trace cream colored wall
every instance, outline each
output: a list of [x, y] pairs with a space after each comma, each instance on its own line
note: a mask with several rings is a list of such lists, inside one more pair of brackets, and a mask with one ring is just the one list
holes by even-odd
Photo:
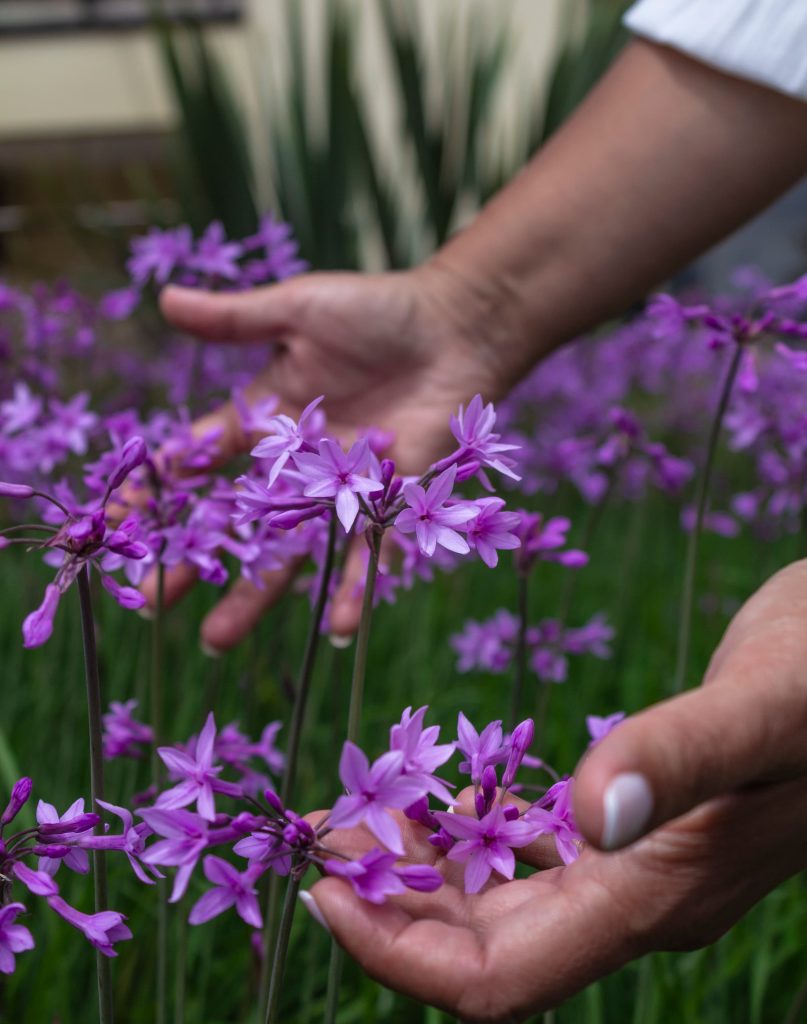
[[[141, 32], [12, 38], [0, 44], [0, 139], [159, 129], [170, 125], [172, 117], [170, 97], [164, 81], [157, 49], [148, 31]], [[507, 86], [499, 97], [503, 138], [517, 98], [540, 84], [564, 19], [580, 5], [574, 0], [419, 0], [421, 17], [428, 29], [436, 62], [442, 59], [439, 26], [443, 15], [459, 13], [466, 27], [505, 16], [513, 21], [515, 50], [508, 69]], [[232, 75], [258, 134], [261, 129], [261, 107], [255, 77], [266, 78], [282, 64], [284, 50], [278, 30], [283, 5], [277, 0], [248, 0], [245, 25], [212, 28], [210, 36]], [[354, 0], [361, 20], [362, 56], [360, 71], [372, 100], [377, 130], [382, 139], [392, 120], [392, 101], [376, 18], [375, 0]], [[314, 48], [323, 0], [299, 0], [304, 4]]]

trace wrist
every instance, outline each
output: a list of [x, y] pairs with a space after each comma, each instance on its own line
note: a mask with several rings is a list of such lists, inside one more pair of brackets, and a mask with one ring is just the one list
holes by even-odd
[[484, 397], [495, 400], [507, 394], [539, 360], [555, 347], [540, 336], [540, 332], [530, 326], [518, 289], [506, 276], [483, 273], [474, 265], [465, 260], [455, 246], [450, 243], [413, 271], [448, 332], [451, 340], [468, 346], [486, 370], [491, 383], [492, 393]]

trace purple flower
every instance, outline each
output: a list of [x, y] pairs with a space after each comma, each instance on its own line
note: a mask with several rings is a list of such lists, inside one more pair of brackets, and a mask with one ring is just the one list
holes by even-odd
[[23, 777], [16, 782], [13, 787], [8, 804], [0, 818], [0, 832], [5, 825], [12, 822], [29, 798], [32, 790], [32, 780], [27, 777]]
[[507, 762], [502, 778], [502, 787], [506, 790], [512, 786], [517, 772], [526, 753], [534, 738], [534, 723], [532, 719], [526, 719], [515, 728], [509, 739], [509, 750]]
[[[96, 800], [100, 806], [121, 819], [123, 830], [120, 836], [103, 835], [82, 840], [82, 844], [85, 848], [98, 849], [116, 849], [124, 852], [138, 880], [145, 884], [154, 884], [154, 879], [148, 875], [141, 864], [141, 860], [145, 851], [145, 841], [152, 833], [150, 826], [144, 822], [133, 826], [133, 816], [127, 809], [101, 800]], [[153, 867], [150, 869], [156, 878], [163, 878], [162, 874]]]
[[339, 797], [332, 810], [329, 823], [334, 828], [351, 828], [364, 822], [377, 839], [395, 853], [403, 855], [403, 844], [398, 824], [384, 808], [404, 809], [424, 794], [424, 786], [420, 781], [403, 775], [404, 755], [401, 751], [391, 751], [378, 758], [370, 768], [366, 755], [354, 743], [347, 741], [343, 747], [339, 768], [340, 778], [348, 791], [348, 795]]
[[196, 801], [199, 814], [205, 819], [212, 822], [216, 815], [214, 799], [214, 791], [235, 797], [241, 795], [241, 787], [217, 779], [224, 766], [213, 766], [216, 731], [214, 715], [210, 712], [203, 729], [198, 738], [194, 756], [172, 747], [160, 747], [157, 752], [173, 777], [183, 779], [178, 785], [160, 794], [156, 802], [157, 807], [163, 809], [182, 808]]
[[537, 828], [535, 835], [554, 834], [557, 852], [565, 864], [570, 864], [580, 856], [580, 848], [583, 838], [577, 828], [574, 817], [572, 802], [573, 779], [564, 779], [552, 786], [540, 801], [525, 812], [525, 819]]
[[263, 868], [268, 867], [275, 873], [281, 876], [287, 876], [291, 868], [293, 848], [284, 837], [266, 829], [254, 832], [235, 843], [233, 850], [236, 854]]
[[145, 461], [147, 454], [147, 448], [144, 439], [138, 436], [133, 436], [125, 443], [118, 456], [117, 463], [109, 475], [107, 486], [110, 492], [121, 486], [131, 472]]
[[40, 646], [47, 642], [52, 634], [54, 620], [60, 597], [59, 587], [54, 584], [47, 584], [42, 604], [25, 618], [22, 629], [25, 648], [32, 648]]
[[43, 407], [42, 399], [34, 395], [26, 383], [19, 381], [14, 384], [13, 398], [0, 403], [0, 417], [2, 417], [2, 432], [9, 435], [26, 429], [34, 424], [41, 414]]
[[108, 957], [116, 957], [117, 953], [114, 948], [114, 943], [132, 938], [132, 933], [124, 923], [126, 919], [123, 914], [112, 911], [103, 911], [92, 914], [85, 914], [70, 906], [58, 894], [47, 898], [48, 905], [68, 922], [84, 934], [85, 938], [103, 954]]
[[518, 631], [518, 618], [502, 608], [491, 619], [481, 623], [471, 620], [466, 623], [462, 633], [453, 635], [450, 639], [451, 646], [459, 656], [457, 666], [459, 672], [466, 672], [475, 668], [480, 668], [499, 673], [505, 671], [512, 662], [514, 646]]
[[264, 428], [267, 434], [253, 449], [251, 453], [254, 458], [273, 459], [268, 480], [268, 487], [272, 487], [291, 455], [299, 450], [309, 437], [312, 428], [317, 427], [321, 430], [324, 425], [324, 418], [320, 412], [315, 418], [314, 414], [325, 396], [320, 396], [305, 407], [297, 422], [283, 414], [278, 414], [267, 421]]
[[571, 526], [571, 521], [564, 517], [556, 517], [546, 520], [541, 514], [520, 511], [521, 524], [517, 533], [521, 541], [521, 550], [516, 558], [521, 572], [527, 572], [537, 560], [556, 561], [572, 569], [587, 565], [588, 555], [576, 549], [561, 550], [567, 543], [567, 534]]
[[376, 848], [355, 861], [326, 860], [323, 868], [328, 874], [346, 879], [359, 897], [375, 904], [382, 904], [388, 896], [401, 894], [408, 888], [423, 892], [433, 892], [442, 885], [442, 877], [437, 870], [427, 865], [413, 865], [402, 868], [393, 867], [397, 856]]
[[94, 413], [86, 411], [90, 397], [87, 392], [80, 392], [65, 404], [53, 398], [49, 403], [49, 411], [51, 415], [50, 429], [58, 436], [61, 444], [77, 455], [85, 455], [87, 451], [89, 435], [98, 423], [98, 416]]
[[103, 296], [98, 307], [99, 316], [114, 321], [128, 319], [137, 307], [140, 301], [140, 293], [138, 289], [133, 287], [129, 287], [112, 291]]
[[521, 518], [517, 512], [503, 512], [505, 500], [494, 497], [476, 499], [474, 503], [480, 512], [464, 526], [466, 537], [470, 546], [476, 549], [485, 564], [494, 569], [498, 563], [498, 549], [511, 550], [520, 547], [521, 542], [514, 532], [520, 526]]
[[[81, 822], [85, 815], [83, 798], [79, 798], [60, 816], [53, 805], [40, 800], [36, 810], [36, 820], [38, 824], [48, 826], [48, 837], [51, 842], [67, 842], [69, 836], [72, 841], [74, 831], [71, 827], [74, 823]], [[85, 874], [89, 872], [89, 863], [86, 851], [74, 846], [64, 858], [65, 866], [78, 873]], [[54, 877], [61, 863], [60, 859], [41, 857], [38, 869]], [[54, 825], [63, 826], [64, 831], [52, 829]]]
[[140, 758], [144, 755], [140, 745], [150, 745], [154, 740], [153, 728], [135, 720], [132, 716], [132, 712], [137, 706], [137, 700], [131, 699], [123, 703], [114, 701], [110, 703], [110, 710], [103, 715], [103, 752], [106, 759], [110, 760], [120, 757]]
[[477, 394], [465, 409], [460, 405], [458, 416], [451, 416], [450, 425], [453, 434], [461, 447], [461, 452], [464, 459], [470, 458], [485, 466], [492, 468], [518, 482], [520, 478], [513, 470], [514, 460], [503, 454], [518, 449], [520, 445], [500, 443], [500, 434], [492, 432], [496, 421], [496, 414], [492, 403], [484, 406], [481, 395]]
[[257, 899], [257, 891], [253, 884], [258, 874], [251, 868], [242, 873], [226, 861], [216, 856], [209, 855], [204, 858], [203, 869], [205, 876], [215, 887], [204, 894], [191, 909], [188, 920], [191, 925], [197, 925], [208, 921], [233, 906], [244, 921], [253, 928], [262, 928], [262, 919]]
[[357, 496], [381, 491], [381, 483], [362, 474], [369, 469], [370, 450], [366, 438], [355, 442], [347, 454], [332, 440], [324, 438], [319, 442], [318, 453], [295, 452], [294, 460], [306, 481], [303, 493], [308, 498], [334, 498], [337, 516], [346, 532], [350, 531], [359, 512], [359, 501]]
[[206, 821], [199, 816], [184, 810], [167, 810], [154, 807], [144, 809], [138, 812], [152, 831], [163, 838], [145, 851], [141, 859], [148, 865], [173, 866], [178, 868], [169, 902], [176, 902], [182, 898], [197, 862], [208, 845], [208, 826]]
[[34, 895], [47, 897], [59, 894], [59, 887], [52, 875], [42, 870], [35, 870], [29, 867], [19, 860], [13, 867], [14, 876], [25, 885], [28, 890]]
[[243, 254], [241, 243], [227, 242], [223, 225], [220, 221], [212, 221], [197, 242], [194, 252], [186, 259], [186, 266], [211, 277], [219, 277], [232, 281], [237, 280], [240, 272], [237, 261]]
[[450, 499], [457, 473], [455, 464], [442, 472], [429, 486], [427, 491], [418, 484], [406, 484], [403, 489], [403, 495], [409, 507], [401, 511], [395, 519], [395, 528], [404, 533], [415, 533], [418, 545], [422, 553], [429, 558], [433, 555], [438, 544], [456, 553], [466, 554], [470, 549], [468, 544], [454, 527], [462, 526], [479, 514], [477, 507], [469, 503], [454, 504], [448, 507], [445, 503]]
[[514, 876], [515, 864], [514, 848], [526, 846], [539, 834], [539, 827], [524, 819], [509, 819], [503, 806], [497, 804], [479, 820], [462, 815], [439, 812], [434, 813], [442, 826], [457, 842], [447, 853], [448, 859], [466, 863], [464, 880], [466, 893], [472, 894], [480, 891], [494, 870], [510, 881]]
[[453, 804], [453, 799], [445, 784], [433, 775], [435, 770], [450, 759], [454, 752], [456, 746], [452, 743], [437, 745], [440, 730], [440, 726], [431, 726], [424, 729], [423, 724], [427, 706], [422, 707], [412, 714], [411, 706], [404, 710], [400, 723], [392, 726], [390, 732], [390, 751], [401, 751], [404, 759], [401, 773], [421, 785], [424, 793], [429, 792], [447, 804]]
[[34, 948], [34, 940], [28, 928], [14, 923], [18, 915], [25, 912], [26, 908], [23, 904], [16, 902], [0, 906], [0, 973], [8, 975], [13, 973], [15, 969], [15, 956], [23, 952], [28, 951]]
[[591, 747], [597, 744], [613, 731], [613, 729], [625, 719], [625, 712], [620, 711], [606, 717], [601, 717], [592, 715], [586, 716], [586, 725], [591, 741], [589, 745]]
[[132, 256], [127, 263], [127, 269], [134, 282], [140, 285], [145, 284], [151, 277], [159, 285], [165, 284], [177, 266], [188, 259], [192, 250], [193, 241], [190, 229], [184, 225], [175, 229], [164, 231], [157, 228], [151, 228], [147, 235], [132, 239], [131, 245]]
[[461, 711], [458, 716], [458, 738], [457, 745], [466, 758], [459, 766], [459, 772], [470, 773], [472, 784], [477, 785], [481, 782], [483, 771], [487, 766], [499, 763], [508, 757], [508, 747], [503, 742], [502, 724], [500, 720], [489, 723], [480, 734]]

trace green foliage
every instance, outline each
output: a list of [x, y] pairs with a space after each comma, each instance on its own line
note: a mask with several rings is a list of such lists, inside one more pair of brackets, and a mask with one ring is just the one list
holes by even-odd
[[[447, 239], [460, 214], [478, 207], [506, 182], [580, 101], [615, 56], [623, 40], [616, 3], [595, 4], [584, 30], [562, 46], [551, 74], [544, 105], [526, 96], [520, 108], [526, 149], [508, 161], [483, 159], [494, 113], [494, 103], [512, 47], [512, 28], [505, 17], [496, 30], [471, 20], [466, 34], [458, 32], [457, 10], [441, 13], [440, 40], [446, 56], [437, 70], [429, 63], [423, 29], [411, 0], [380, 0], [377, 8], [400, 122], [395, 125], [394, 152], [383, 158], [367, 112], [368, 97], [357, 81], [357, 17], [345, 0], [333, 0], [324, 7], [323, 95], [324, 127], [317, 126], [310, 110], [311, 59], [307, 54], [302, 5], [296, 0], [282, 0], [289, 65], [282, 86], [264, 96], [273, 191], [281, 214], [293, 224], [304, 255], [317, 269], [361, 267], [365, 261], [361, 242], [378, 239], [387, 267], [407, 267]], [[218, 216], [234, 237], [252, 231], [258, 204], [247, 142], [234, 91], [199, 28], [180, 31], [161, 21], [156, 32], [180, 122], [181, 160], [178, 166], [178, 193], [188, 219], [197, 226]]]

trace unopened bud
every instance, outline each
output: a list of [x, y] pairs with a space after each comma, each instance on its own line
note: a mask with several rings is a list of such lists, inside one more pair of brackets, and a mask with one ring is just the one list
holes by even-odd
[[5, 482], [0, 482], [0, 496], [4, 497], [21, 498], [28, 498], [34, 495], [34, 489], [28, 485]]
[[0, 827], [10, 823], [16, 816], [29, 798], [32, 790], [32, 780], [27, 777], [23, 777], [14, 784], [8, 804], [0, 819]]

